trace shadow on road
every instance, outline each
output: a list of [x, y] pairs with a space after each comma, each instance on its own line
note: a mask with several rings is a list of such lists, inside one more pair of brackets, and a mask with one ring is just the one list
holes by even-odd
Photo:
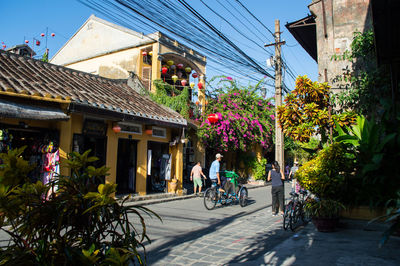
[[[167, 256], [172, 252], [172, 248], [180, 244], [194, 240], [206, 235], [211, 234], [215, 232], [219, 229], [227, 225], [244, 216], [250, 215], [259, 211], [267, 208], [272, 205], [264, 205], [260, 207], [249, 212], [245, 212], [243, 211], [237, 214], [216, 221], [207, 227], [200, 229], [196, 231], [192, 231], [188, 233], [176, 236], [174, 239], [162, 244], [155, 249], [147, 253], [147, 263], [150, 265], [162, 259]], [[255, 202], [254, 199], [252, 204]]]

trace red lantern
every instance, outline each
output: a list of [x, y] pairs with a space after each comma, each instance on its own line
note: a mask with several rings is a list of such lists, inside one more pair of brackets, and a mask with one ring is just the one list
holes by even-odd
[[121, 131], [121, 127], [119, 125], [115, 125], [112, 129], [115, 133], [119, 133]]
[[183, 68], [183, 64], [179, 63], [181, 64], [177, 64], [178, 69], [182, 69]]
[[55, 35], [55, 33], [51, 33], [51, 36], [54, 37]]
[[46, 35], [43, 33], [41, 33], [41, 37], [44, 37]]
[[3, 47], [4, 50], [6, 47], [6, 45], [1, 46]]
[[36, 40], [36, 45], [39, 46], [40, 46], [40, 41], [38, 40]]
[[218, 122], [219, 118], [217, 114], [212, 114], [208, 115], [208, 121], [213, 124], [214, 123]]
[[25, 43], [28, 44], [29, 42], [29, 40], [25, 40]]
[[198, 75], [195, 71], [192, 75], [193, 78], [197, 78], [198, 76]]
[[203, 85], [200, 81], [198, 84], [198, 88], [201, 90], [203, 87]]
[[145, 134], [150, 135], [152, 135], [152, 129], [147, 129], [146, 131], [145, 129]]
[[147, 52], [145, 51], [143, 51], [142, 54], [143, 57], [147, 56]]
[[167, 73], [168, 69], [167, 67], [162, 67], [162, 74], [166, 75], [165, 74]]
[[181, 82], [182, 86], [186, 86], [187, 82], [185, 79], [183, 80], [181, 80]]

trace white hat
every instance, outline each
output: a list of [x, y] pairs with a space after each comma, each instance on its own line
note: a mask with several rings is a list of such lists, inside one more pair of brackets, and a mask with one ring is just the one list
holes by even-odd
[[222, 158], [223, 156], [219, 153], [217, 153], [216, 156], [216, 158]]

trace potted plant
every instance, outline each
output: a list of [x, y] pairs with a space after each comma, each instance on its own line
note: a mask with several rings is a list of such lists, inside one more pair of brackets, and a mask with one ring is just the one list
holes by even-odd
[[338, 201], [331, 199], [321, 199], [316, 198], [308, 200], [305, 204], [305, 210], [312, 219], [313, 224], [315, 225], [318, 231], [323, 232], [333, 232], [337, 226], [339, 221], [339, 214], [342, 209], [344, 209], [344, 205]]
[[340, 143], [333, 143], [320, 151], [316, 157], [303, 165], [296, 173], [296, 177], [300, 185], [311, 192], [316, 198], [307, 200], [305, 204], [305, 210], [319, 231], [326, 232], [334, 230], [338, 223], [340, 211], [345, 207], [340, 201], [341, 200], [346, 178], [352, 166], [351, 161], [346, 158], [346, 151]]

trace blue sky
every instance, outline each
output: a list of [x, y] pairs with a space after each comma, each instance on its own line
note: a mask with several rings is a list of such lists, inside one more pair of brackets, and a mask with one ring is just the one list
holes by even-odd
[[[48, 28], [48, 47], [50, 50], [50, 58], [71, 37], [88, 18], [92, 14], [102, 18], [107, 19], [102, 15], [74, 0], [22, 0], [16, 1], [6, 0], [2, 2], [0, 10], [0, 20], [2, 24], [0, 28], [0, 50], [4, 44], [10, 47], [14, 45], [23, 43], [25, 40], [29, 40], [29, 45], [33, 44], [33, 38], [40, 40], [42, 45], [34, 47], [38, 54], [43, 54], [45, 41], [45, 38], [40, 36], [41, 33], [46, 33], [46, 28]], [[287, 22], [291, 22], [299, 19], [310, 13], [307, 6], [312, 0], [243, 0], [241, 2], [261, 21], [270, 29], [274, 32], [274, 27], [275, 19], [279, 19], [281, 23], [282, 38], [288, 43], [283, 48], [283, 54], [286, 61], [296, 75], [306, 75], [316, 81], [318, 76], [317, 69], [317, 65], [313, 59], [309, 56], [290, 34], [284, 26]], [[241, 45], [246, 45], [247, 40], [235, 35], [231, 29], [221, 20], [212, 16], [212, 14], [197, 0], [190, 0], [189, 3], [205, 17], [209, 19], [218, 29], [227, 34], [233, 39], [240, 41]], [[249, 51], [249, 54], [260, 62], [265, 62], [267, 58], [265, 54], [259, 54]], [[217, 12], [223, 12], [214, 0], [206, 0], [205, 2], [214, 7]], [[291, 90], [294, 86], [294, 81], [286, 76], [286, 83]], [[218, 74], [215, 70], [208, 68], [207, 73], [208, 77]], [[55, 33], [55, 37], [51, 37], [51, 33]], [[265, 43], [269, 43], [266, 39]]]

